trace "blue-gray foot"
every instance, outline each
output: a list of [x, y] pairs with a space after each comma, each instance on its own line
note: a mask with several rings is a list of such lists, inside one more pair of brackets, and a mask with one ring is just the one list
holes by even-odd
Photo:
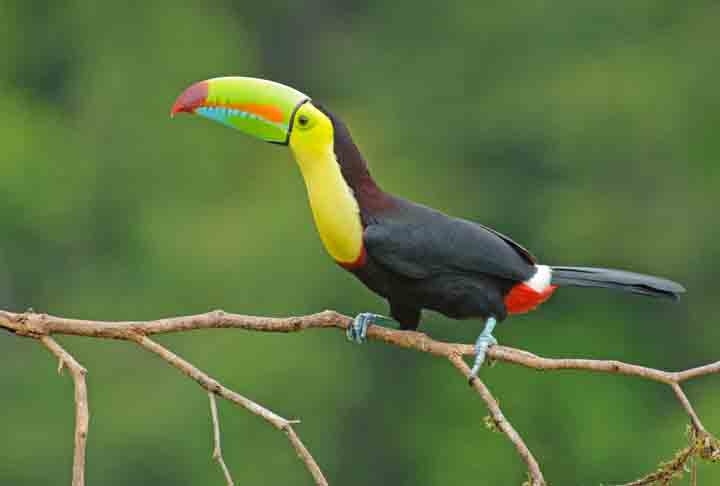
[[497, 340], [492, 333], [497, 323], [496, 319], [493, 316], [487, 319], [484, 329], [478, 337], [475, 344], [475, 352], [476, 350], [475, 360], [469, 378], [470, 385], [477, 376], [478, 373], [486, 358], [487, 350], [498, 343]]
[[367, 329], [370, 324], [380, 325], [384, 325], [387, 327], [397, 327], [398, 325], [395, 321], [387, 317], [378, 314], [370, 313], [359, 313], [354, 319], [350, 326], [347, 328], [346, 333], [347, 339], [354, 343], [361, 344], [365, 342], [367, 337]]

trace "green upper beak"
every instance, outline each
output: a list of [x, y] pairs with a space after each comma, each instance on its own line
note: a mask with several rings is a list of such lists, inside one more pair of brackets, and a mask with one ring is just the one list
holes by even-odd
[[171, 117], [180, 112], [194, 113], [221, 123], [268, 142], [283, 144], [288, 144], [294, 114], [298, 107], [309, 100], [308, 96], [290, 87], [268, 80], [245, 77], [221, 77], [198, 82], [187, 88], [176, 100], [171, 111]]

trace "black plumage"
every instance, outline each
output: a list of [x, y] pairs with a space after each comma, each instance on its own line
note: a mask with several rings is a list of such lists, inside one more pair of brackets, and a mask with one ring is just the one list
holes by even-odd
[[[508, 315], [508, 297], [515, 288], [524, 285], [537, 271], [536, 261], [530, 252], [508, 237], [480, 224], [447, 215], [439, 211], [389, 194], [380, 189], [370, 175], [366, 163], [343, 122], [316, 104], [332, 120], [334, 131], [334, 151], [343, 176], [358, 202], [363, 228], [364, 257], [357, 265], [347, 266], [367, 287], [389, 300], [391, 316], [405, 329], [414, 329], [418, 326], [422, 309], [430, 309], [456, 319], [493, 317], [502, 322]], [[645, 295], [675, 297], [685, 290], [680, 285], [665, 279], [623, 271], [582, 267], [553, 267], [551, 286], [569, 285], [612, 288]], [[537, 293], [537, 305], [549, 297], [554, 287], [548, 286], [548, 294]]]

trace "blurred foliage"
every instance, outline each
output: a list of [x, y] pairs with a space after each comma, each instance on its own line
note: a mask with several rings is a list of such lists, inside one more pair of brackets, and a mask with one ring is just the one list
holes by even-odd
[[[685, 283], [690, 293], [678, 306], [599, 291], [563, 290], [539, 312], [503, 323], [497, 335], [503, 343], [554, 356], [610, 357], [674, 370], [717, 359], [720, 337], [714, 290], [719, 274], [720, 126], [720, 6], [716, 1], [552, 2], [479, 2], [452, 0], [442, 3], [307, 0], [303, 2], [160, 1], [131, 4], [77, 0], [5, 2], [0, 3], [0, 214], [5, 236], [0, 244], [0, 305], [86, 318], [144, 319], [213, 309], [272, 315], [302, 314], [330, 308], [345, 312], [385, 311], [385, 304], [328, 260], [313, 229], [302, 182], [286, 149], [260, 143], [198, 119], [167, 117], [173, 98], [192, 81], [233, 73], [276, 79], [310, 94], [346, 120], [384, 188], [460, 216], [481, 221], [517, 238], [548, 263], [610, 265], [665, 275]], [[283, 336], [218, 331], [163, 337], [161, 341], [240, 392], [289, 417], [303, 418], [299, 431], [335, 485], [520, 484], [526, 475], [509, 441], [483, 427], [484, 407], [445, 362], [376, 344], [353, 348], [335, 331]], [[508, 415], [539, 458], [550, 481], [556, 485], [613, 483], [642, 475], [683, 445], [686, 418], [668, 388], [620, 377], [567, 373], [536, 373], [503, 365], [482, 371]], [[91, 421], [88, 467], [89, 484], [220, 485], [223, 479], [211, 458], [211, 433], [206, 395], [173, 370], [129, 344], [66, 338], [61, 340], [89, 370]], [[73, 393], [68, 378], [58, 379], [51, 356], [33, 342], [0, 334], [3, 416], [0, 485], [64, 484], [70, 480]], [[225, 455], [240, 484], [311, 484], [282, 436], [251, 415], [221, 403]], [[709, 430], [720, 431], [720, 389], [712, 377], [687, 386]], [[423, 329], [438, 338], [470, 341], [480, 327], [426, 314]], [[700, 484], [720, 483], [720, 467], [700, 467]]]

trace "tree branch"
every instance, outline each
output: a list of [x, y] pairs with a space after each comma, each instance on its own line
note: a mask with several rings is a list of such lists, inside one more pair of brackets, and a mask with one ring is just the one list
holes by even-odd
[[[526, 465], [532, 482], [529, 486], [544, 486], [546, 483], [542, 473], [538, 464], [532, 453], [512, 425], [505, 417], [499, 406], [497, 401], [483, 382], [478, 378], [472, 378], [470, 384], [477, 392], [486, 404], [491, 416], [493, 426], [503, 432], [514, 445], [518, 453]], [[453, 365], [466, 378], [470, 376], [471, 370], [462, 358], [461, 354], [451, 354], [448, 358]]]
[[700, 420], [686, 395], [678, 383], [672, 383], [671, 386], [673, 391], [688, 415], [689, 415], [691, 423], [695, 430], [699, 433], [706, 433], [706, 430]]
[[297, 454], [313, 477], [317, 486], [328, 486], [327, 482], [319, 467], [314, 459], [292, 428], [293, 421], [285, 419], [259, 404], [227, 388], [217, 381], [174, 353], [145, 336], [139, 334], [131, 333], [132, 339], [142, 347], [156, 354], [173, 366], [194, 380], [203, 388], [210, 393], [215, 394], [244, 408], [254, 414], [262, 418], [276, 428], [282, 431], [287, 435], [290, 442]]
[[[19, 335], [40, 339], [45, 343], [51, 334], [61, 334], [132, 341], [156, 354], [194, 380], [211, 394], [216, 394], [242, 407], [283, 431], [318, 485], [328, 485], [321, 470], [293, 429], [290, 421], [279, 416], [268, 409], [230, 390], [169, 350], [147, 337], [151, 335], [202, 329], [232, 328], [264, 332], [295, 332], [316, 328], [333, 328], [346, 329], [351, 321], [349, 317], [330, 311], [299, 317], [277, 318], [250, 316], [215, 311], [203, 314], [146, 321], [111, 322], [70, 319], [43, 314], [0, 311], [0, 327]], [[720, 361], [682, 371], [672, 372], [611, 360], [571, 359], [554, 359], [542, 357], [522, 350], [501, 346], [492, 346], [488, 351], [488, 357], [493, 360], [514, 364], [537, 370], [579, 370], [632, 376], [669, 385], [688, 416], [696, 439], [692, 454], [683, 454], [684, 462], [695, 455], [712, 460], [720, 459], [720, 447], [716, 439], [707, 432], [680, 385], [684, 381], [720, 373]], [[411, 331], [399, 331], [377, 326], [369, 326], [368, 337], [389, 344], [447, 358], [466, 378], [470, 370], [461, 357], [474, 355], [474, 346], [437, 341], [422, 333]], [[474, 380], [472, 384], [489, 409], [493, 422], [511, 441], [526, 464], [533, 486], [541, 486], [546, 484], [536, 460], [520, 436], [501, 411], [496, 400], [481, 380]], [[80, 380], [76, 379], [76, 402], [78, 389]], [[73, 371], [68, 359], [63, 359]], [[215, 435], [217, 444], [219, 436], [218, 431]]]
[[234, 486], [234, 482], [231, 474], [224, 460], [222, 452], [221, 443], [219, 421], [216, 401], [215, 394], [211, 392], [208, 392], [211, 412], [211, 417], [213, 425], [213, 430], [214, 446], [212, 454], [213, 459], [218, 463], [222, 471], [228, 486]]
[[39, 338], [40, 342], [59, 359], [58, 372], [62, 372], [66, 366], [69, 370], [74, 382], [75, 417], [74, 451], [72, 486], [84, 486], [86, 447], [87, 438], [89, 427], [89, 408], [87, 394], [87, 387], [85, 378], [86, 369], [82, 366], [50, 336], [45, 335]]

